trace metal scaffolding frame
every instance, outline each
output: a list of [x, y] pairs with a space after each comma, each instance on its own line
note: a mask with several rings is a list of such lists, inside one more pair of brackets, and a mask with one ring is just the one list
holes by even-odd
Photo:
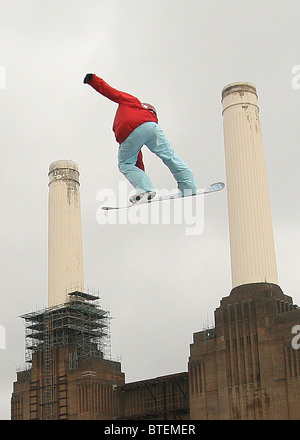
[[55, 393], [55, 350], [59, 347], [67, 347], [69, 355], [69, 369], [77, 368], [79, 359], [88, 357], [109, 358], [110, 352], [110, 332], [109, 328], [110, 320], [109, 312], [102, 309], [99, 304], [99, 297], [91, 294], [78, 291], [68, 293], [70, 298], [68, 302], [26, 314], [21, 316], [25, 322], [25, 359], [27, 363], [31, 364], [33, 353], [38, 352], [42, 353], [44, 374], [44, 394], [45, 418], [52, 421], [55, 417], [55, 402], [56, 398]]

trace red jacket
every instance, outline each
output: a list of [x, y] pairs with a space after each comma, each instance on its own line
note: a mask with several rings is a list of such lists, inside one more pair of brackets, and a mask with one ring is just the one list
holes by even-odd
[[[119, 104], [115, 117], [113, 125], [113, 129], [117, 142], [120, 144], [126, 139], [135, 128], [146, 122], [158, 122], [157, 116], [152, 112], [144, 108], [138, 98], [124, 92], [119, 91], [113, 88], [105, 82], [105, 81], [94, 74], [92, 78], [88, 83], [90, 85], [101, 94], [111, 100]], [[142, 158], [142, 153], [140, 152], [138, 157], [137, 166], [142, 169], [144, 169]]]

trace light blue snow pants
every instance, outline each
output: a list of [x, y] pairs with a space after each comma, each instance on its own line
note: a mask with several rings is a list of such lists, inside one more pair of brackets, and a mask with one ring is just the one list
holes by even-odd
[[178, 188], [183, 195], [195, 194], [197, 187], [195, 179], [190, 169], [172, 149], [163, 131], [157, 123], [153, 122], [146, 122], [138, 127], [127, 137], [125, 141], [120, 144], [118, 155], [118, 166], [120, 171], [133, 186], [136, 190], [137, 195], [147, 191], [153, 191], [154, 187], [147, 174], [142, 170], [135, 166], [138, 154], [144, 144], [149, 148], [149, 150], [159, 157], [170, 170], [178, 184]]

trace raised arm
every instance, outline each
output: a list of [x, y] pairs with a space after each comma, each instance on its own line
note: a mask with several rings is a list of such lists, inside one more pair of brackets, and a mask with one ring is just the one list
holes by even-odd
[[95, 90], [107, 98], [117, 103], [139, 103], [140, 101], [135, 97], [127, 93], [118, 90], [112, 87], [108, 84], [101, 78], [94, 74], [87, 74], [84, 79], [84, 83], [86, 83], [93, 87]]

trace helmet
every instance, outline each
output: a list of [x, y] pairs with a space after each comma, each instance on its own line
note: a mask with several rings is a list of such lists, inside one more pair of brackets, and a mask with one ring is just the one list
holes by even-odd
[[142, 107], [154, 113], [155, 113], [156, 116], [157, 114], [157, 112], [154, 106], [148, 103], [142, 103]]

